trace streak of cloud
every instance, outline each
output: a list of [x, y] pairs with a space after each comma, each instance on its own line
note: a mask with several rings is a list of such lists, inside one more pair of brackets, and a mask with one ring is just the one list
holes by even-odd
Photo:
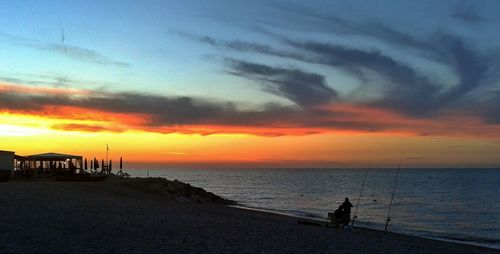
[[48, 92], [43, 88], [34, 89], [18, 86], [17, 88], [7, 87], [0, 89], [0, 112], [29, 115], [61, 119], [65, 119], [64, 123], [53, 125], [53, 129], [69, 131], [102, 132], [121, 132], [127, 130], [136, 130], [163, 133], [179, 133], [208, 135], [220, 133], [240, 133], [267, 136], [296, 135], [308, 135], [316, 133], [343, 131], [355, 132], [402, 133], [409, 135], [495, 135], [500, 132], [500, 127], [484, 125], [473, 118], [467, 119], [468, 126], [460, 125], [465, 116], [456, 115], [452, 117], [444, 118], [439, 122], [429, 120], [408, 118], [392, 111], [347, 104], [327, 104], [307, 109], [269, 104], [252, 109], [240, 110], [235, 103], [224, 101], [213, 101], [201, 98], [183, 97], [169, 97], [128, 92], [108, 92], [87, 90], [77, 91], [70, 89]]
[[119, 133], [124, 131], [124, 129], [116, 127], [112, 127], [92, 124], [80, 124], [72, 123], [70, 124], [58, 124], [51, 126], [51, 128], [56, 130], [73, 131], [94, 132], [112, 132]]
[[[370, 94], [369, 90], [375, 86], [381, 94], [378, 98], [362, 100], [368, 105], [395, 110], [412, 117], [431, 118], [451, 110], [466, 112], [482, 108], [474, 105], [481, 105], [482, 101], [469, 98], [472, 94], [485, 93], [485, 81], [498, 79], [498, 52], [478, 49], [472, 42], [447, 32], [437, 31], [425, 39], [402, 32], [376, 21], [368, 23], [352, 21], [329, 15], [323, 15], [308, 9], [297, 8], [285, 7], [285, 11], [304, 18], [293, 22], [304, 21], [305, 25], [310, 24], [314, 31], [320, 30], [328, 33], [353, 35], [380, 41], [392, 46], [396, 46], [410, 53], [410, 57], [422, 57], [429, 61], [444, 65], [455, 73], [458, 82], [452, 83], [445, 83], [412, 66], [393, 57], [387, 52], [377, 49], [362, 49], [347, 45], [340, 45], [330, 41], [318, 41], [307, 39], [294, 39], [262, 29], [256, 29], [260, 33], [265, 34], [284, 44], [281, 48], [260, 43], [237, 40], [220, 40], [210, 37], [187, 36], [191, 39], [222, 49], [240, 52], [256, 53], [293, 60], [309, 64], [320, 64], [342, 70], [360, 80], [363, 84], [357, 94]], [[482, 109], [484, 115], [491, 115], [489, 106]], [[374, 75], [378, 83], [372, 82]]]
[[277, 68], [255, 63], [232, 59], [226, 60], [230, 69], [229, 73], [250, 79], [255, 80], [265, 86], [264, 90], [269, 92], [286, 98], [305, 108], [316, 105], [320, 105], [329, 103], [337, 97], [337, 93], [326, 84], [325, 78], [321, 75], [314, 73], [306, 72], [298, 69], [284, 68]]
[[126, 68], [131, 66], [131, 64], [125, 62], [119, 61], [114, 60], [107, 57], [96, 51], [89, 49], [73, 45], [67, 44], [61, 45], [63, 44], [45, 43], [41, 42], [4, 33], [0, 33], [0, 38], [4, 38], [6, 41], [18, 46], [24, 47], [31, 48], [36, 50], [49, 52], [73, 59], [79, 61], [103, 65], [109, 65], [118, 67], [122, 67]]

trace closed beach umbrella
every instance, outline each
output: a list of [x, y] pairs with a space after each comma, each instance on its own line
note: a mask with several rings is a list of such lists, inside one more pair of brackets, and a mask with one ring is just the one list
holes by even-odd
[[110, 173], [112, 169], [112, 162], [110, 159], [109, 164], [109, 169], [108, 169]]
[[85, 158], [84, 165], [84, 169], [87, 170], [88, 169], [87, 158]]
[[91, 166], [90, 167], [92, 171], [94, 167], [93, 166], [93, 161], [91, 159]]
[[105, 164], [103, 159], [102, 158], [101, 165], [101, 166], [104, 171]]
[[121, 170], [123, 165], [122, 162], [122, 157], [120, 157], [120, 162], [119, 167]]
[[94, 168], [96, 171], [99, 167], [98, 160], [97, 159], [93, 159], [95, 160], [94, 163]]

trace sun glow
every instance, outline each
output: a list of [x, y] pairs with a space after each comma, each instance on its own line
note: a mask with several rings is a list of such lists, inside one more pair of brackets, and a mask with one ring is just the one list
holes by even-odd
[[41, 118], [16, 114], [0, 113], [0, 136], [31, 136], [45, 134], [52, 132], [48, 126], [44, 122]]
[[50, 131], [37, 128], [18, 126], [16, 125], [0, 124], [0, 136], [32, 136], [42, 134], [48, 132]]
[[[256, 130], [241, 128], [229, 128], [213, 126], [198, 126], [190, 132], [181, 132], [175, 131], [185, 126], [174, 126], [171, 131], [160, 132], [156, 130], [125, 128], [121, 131], [116, 131], [120, 125], [112, 121], [116, 117], [93, 117], [65, 118], [49, 114], [36, 116], [18, 113], [0, 113], [0, 123], [1, 149], [15, 151], [22, 155], [53, 151], [81, 155], [88, 158], [104, 158], [107, 144], [110, 148], [110, 158], [116, 162], [121, 156], [128, 162], [135, 162], [143, 165], [149, 163], [160, 163], [174, 165], [206, 165], [273, 166], [301, 167], [366, 166], [370, 161], [375, 166], [391, 166], [403, 152], [408, 159], [406, 166], [445, 165], [452, 163], [462, 164], [466, 162], [481, 165], [485, 163], [494, 163], [496, 156], [500, 150], [500, 144], [463, 137], [416, 136], [410, 133], [382, 132], [343, 131], [311, 133], [290, 131], [290, 135], [255, 135]], [[478, 149], [482, 149], [481, 156], [470, 156]], [[260, 129], [261, 133], [269, 134], [266, 129]]]

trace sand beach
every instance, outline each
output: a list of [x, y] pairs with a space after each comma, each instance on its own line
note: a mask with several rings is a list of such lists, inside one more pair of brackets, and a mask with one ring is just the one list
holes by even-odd
[[0, 253], [500, 253], [498, 250], [481, 247], [421, 238], [358, 228], [352, 231], [298, 224], [296, 218], [256, 211], [245, 210], [226, 206], [229, 202], [195, 188], [187, 187], [183, 184], [173, 185], [164, 184], [163, 179], [127, 179], [112, 176], [101, 182], [59, 182], [52, 179], [34, 180], [16, 180], [0, 183]]

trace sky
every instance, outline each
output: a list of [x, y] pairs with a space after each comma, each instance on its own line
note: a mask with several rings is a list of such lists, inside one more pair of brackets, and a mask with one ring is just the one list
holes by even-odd
[[149, 165], [179, 167], [395, 167], [401, 159], [404, 167], [500, 167], [500, 69], [500, 1], [358, 1], [75, 1], [22, 1], [0, 1], [0, 150], [9, 150], [24, 155], [53, 151], [102, 158], [109, 144], [111, 159], [123, 157], [126, 162], [139, 168]]

